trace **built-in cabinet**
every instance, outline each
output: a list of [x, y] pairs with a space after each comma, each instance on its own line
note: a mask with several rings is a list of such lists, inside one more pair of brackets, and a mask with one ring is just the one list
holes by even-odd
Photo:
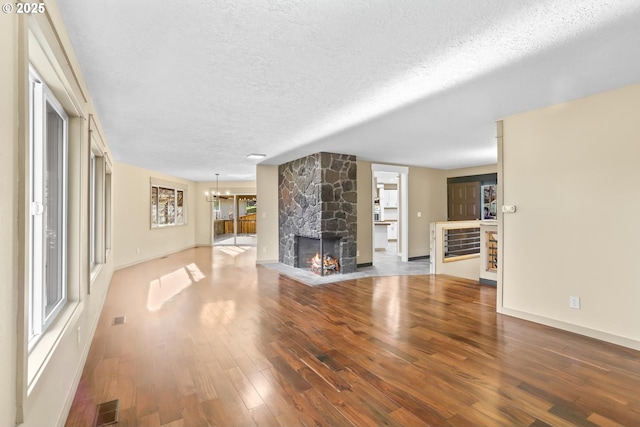
[[380, 212], [380, 220], [385, 221], [394, 220], [398, 220], [398, 190], [381, 187], [379, 190]]
[[388, 240], [391, 240], [396, 241], [398, 237], [398, 226], [397, 222], [390, 222], [388, 227], [387, 228], [387, 236]]
[[384, 251], [388, 250], [390, 241], [395, 243], [398, 239], [399, 203], [399, 197], [398, 186], [399, 178], [398, 174], [387, 173], [375, 177], [373, 197], [374, 229], [374, 247], [376, 251]]
[[374, 243], [376, 251], [383, 251], [387, 249], [388, 243], [388, 223], [379, 222], [374, 225]]
[[381, 205], [385, 208], [397, 208], [398, 204], [398, 193], [397, 189], [381, 189], [380, 192]]

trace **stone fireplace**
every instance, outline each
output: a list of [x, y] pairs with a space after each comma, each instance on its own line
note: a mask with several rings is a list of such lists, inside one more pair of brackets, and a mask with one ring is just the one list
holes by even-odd
[[356, 156], [323, 152], [314, 154], [279, 166], [279, 243], [280, 263], [309, 270], [320, 275], [356, 272], [357, 183], [356, 178]]

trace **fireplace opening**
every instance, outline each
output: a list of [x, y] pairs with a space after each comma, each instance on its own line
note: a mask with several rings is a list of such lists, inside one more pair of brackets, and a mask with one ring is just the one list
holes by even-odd
[[296, 267], [308, 270], [314, 273], [322, 276], [340, 273], [340, 238], [310, 238], [301, 236], [297, 236], [297, 263]]

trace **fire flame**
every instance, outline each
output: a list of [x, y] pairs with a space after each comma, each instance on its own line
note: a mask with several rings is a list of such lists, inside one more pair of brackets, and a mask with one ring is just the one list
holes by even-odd
[[324, 256], [324, 260], [323, 261], [319, 253], [316, 253], [316, 255], [310, 259], [309, 263], [312, 271], [317, 274], [331, 274], [339, 272], [339, 264], [338, 260], [329, 254]]

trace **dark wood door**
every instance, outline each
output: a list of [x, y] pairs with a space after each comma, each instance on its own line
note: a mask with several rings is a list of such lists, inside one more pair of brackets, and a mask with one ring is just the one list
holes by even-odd
[[453, 183], [448, 184], [448, 220], [454, 221], [459, 220], [471, 220], [480, 219], [480, 208], [481, 204], [480, 191], [480, 181], [473, 182]]

